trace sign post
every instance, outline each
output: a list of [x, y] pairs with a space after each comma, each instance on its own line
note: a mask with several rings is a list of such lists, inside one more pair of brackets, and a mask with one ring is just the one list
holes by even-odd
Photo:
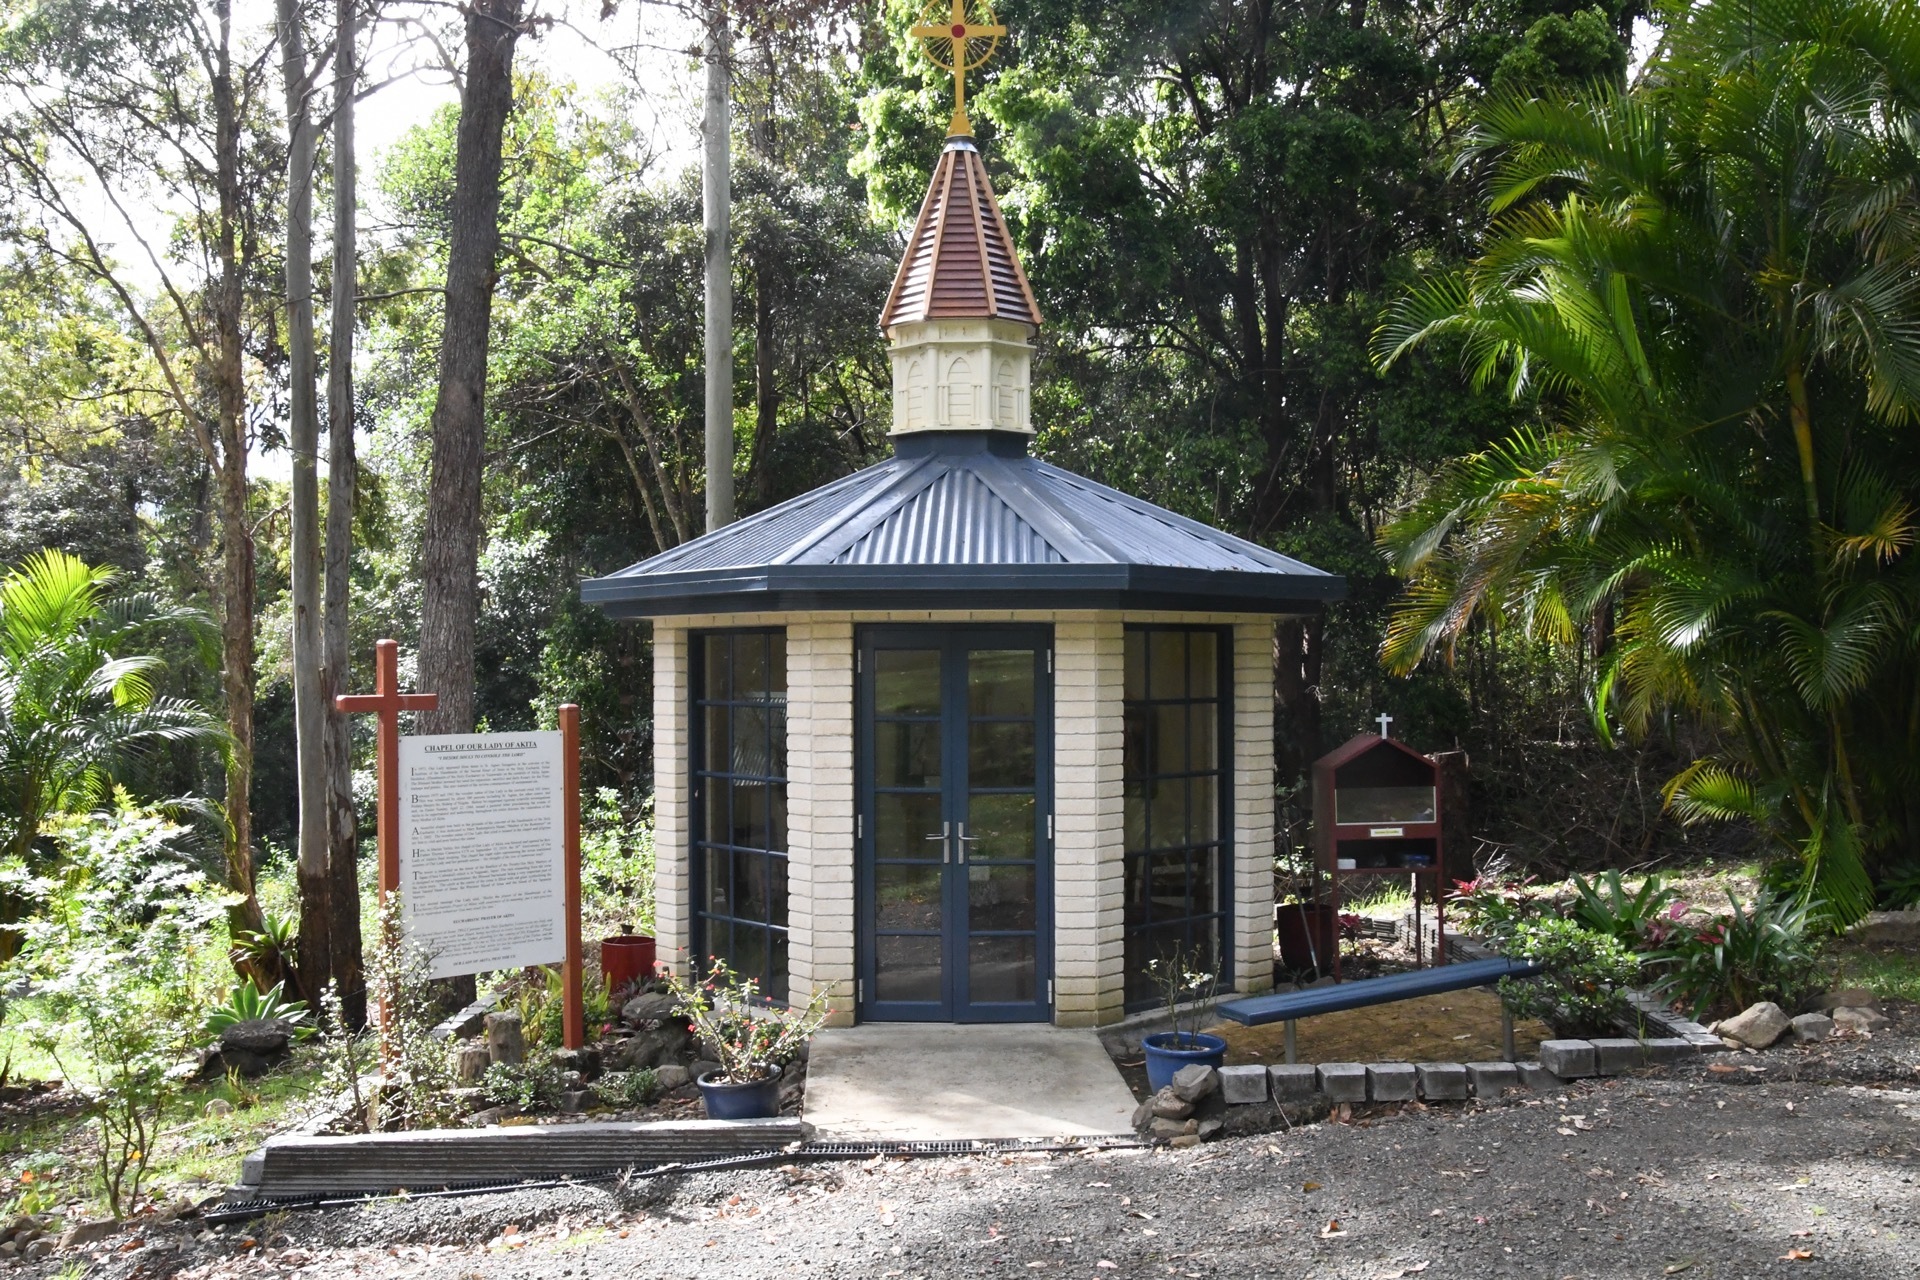
[[377, 747], [379, 889], [382, 902], [401, 889], [407, 930], [432, 944], [436, 978], [491, 969], [560, 963], [562, 972], [563, 1044], [575, 1050], [585, 1044], [580, 898], [579, 707], [570, 703], [559, 708], [560, 732], [399, 736], [399, 712], [437, 709], [437, 694], [398, 692], [397, 643], [382, 639], [376, 646], [376, 693], [337, 697], [341, 712], [372, 712], [379, 717]]

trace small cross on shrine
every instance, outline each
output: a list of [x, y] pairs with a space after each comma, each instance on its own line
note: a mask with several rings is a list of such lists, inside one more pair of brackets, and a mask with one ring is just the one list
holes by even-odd
[[1383, 713], [1375, 718], [1380, 726], [1380, 738], [1390, 738], [1390, 726], [1394, 719], [1391, 715]]
[[952, 72], [955, 86], [955, 106], [948, 137], [972, 137], [972, 130], [965, 108], [965, 72], [982, 66], [992, 55], [1000, 38], [1006, 35], [1007, 27], [996, 22], [992, 9], [984, 0], [950, 0], [950, 11], [942, 16], [937, 0], [924, 13], [921, 23], [911, 28], [909, 34], [924, 41], [927, 55], [935, 64]]
[[376, 744], [378, 887], [382, 900], [399, 885], [399, 809], [398, 798], [399, 712], [404, 711], [427, 711], [439, 709], [437, 693], [401, 693], [398, 688], [397, 641], [382, 638], [375, 645], [375, 692], [370, 695], [338, 695], [335, 700], [336, 710], [345, 713], [375, 713], [378, 718]]

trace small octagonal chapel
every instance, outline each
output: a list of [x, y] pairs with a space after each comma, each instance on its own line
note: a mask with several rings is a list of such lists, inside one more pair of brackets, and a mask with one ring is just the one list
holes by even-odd
[[883, 1020], [1111, 1022], [1154, 1002], [1148, 962], [1180, 946], [1221, 968], [1223, 992], [1271, 988], [1274, 821], [1273, 628], [1277, 617], [1315, 612], [1344, 592], [1344, 580], [1031, 457], [1031, 342], [1042, 320], [962, 111], [958, 111], [879, 321], [892, 343], [892, 458], [584, 586], [583, 596], [616, 617], [653, 620], [657, 931], [662, 959], [721, 956], [775, 999], [831, 990], [834, 1025]]

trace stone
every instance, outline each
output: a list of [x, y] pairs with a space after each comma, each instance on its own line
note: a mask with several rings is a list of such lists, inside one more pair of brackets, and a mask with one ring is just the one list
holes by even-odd
[[1469, 1084], [1466, 1066], [1456, 1063], [1421, 1063], [1416, 1066], [1419, 1096], [1429, 1100], [1463, 1100], [1469, 1096]]
[[454, 1073], [457, 1080], [467, 1083], [478, 1081], [485, 1073], [492, 1060], [489, 1046], [485, 1044], [461, 1044], [454, 1051]]
[[677, 1001], [671, 994], [663, 992], [645, 992], [626, 1002], [621, 1008], [621, 1018], [626, 1024], [637, 1028], [647, 1023], [667, 1019], [673, 1016]]
[[1215, 1092], [1220, 1086], [1219, 1072], [1215, 1067], [1194, 1062], [1175, 1072], [1170, 1088], [1183, 1100], [1190, 1103], [1197, 1102]]
[[0, 1256], [11, 1258], [18, 1255], [21, 1245], [13, 1240], [8, 1240], [0, 1243]]
[[1174, 1148], [1189, 1148], [1197, 1146], [1203, 1141], [1198, 1134], [1182, 1134], [1172, 1138], [1169, 1145]]
[[1877, 1008], [1880, 1000], [1875, 993], [1867, 989], [1855, 987], [1830, 991], [1816, 998], [1812, 1003], [1811, 1010], [1817, 1012], [1827, 1012], [1840, 1007], [1863, 1008]]
[[1202, 1142], [1211, 1141], [1225, 1130], [1225, 1122], [1223, 1118], [1215, 1116], [1199, 1120], [1196, 1135]]
[[1847, 930], [1848, 936], [1855, 942], [1871, 945], [1920, 945], [1920, 907], [1908, 910], [1871, 912]]
[[1687, 1061], [1699, 1052], [1697, 1046], [1688, 1039], [1680, 1037], [1662, 1037], [1643, 1040], [1642, 1045], [1647, 1061], [1653, 1064], [1669, 1064]]
[[1788, 1018], [1778, 1005], [1769, 1000], [1755, 1003], [1739, 1014], [1718, 1023], [1712, 1030], [1724, 1039], [1731, 1039], [1744, 1046], [1759, 1049], [1768, 1048], [1788, 1032], [1790, 1024]]
[[675, 1063], [665, 1065], [656, 1069], [656, 1077], [657, 1087], [664, 1093], [687, 1086], [695, 1078], [686, 1067]]
[[1136, 1131], [1144, 1129], [1150, 1122], [1152, 1118], [1152, 1099], [1150, 1098], [1141, 1102], [1132, 1113], [1131, 1128]]
[[1799, 1015], [1791, 1019], [1790, 1025], [1793, 1038], [1798, 1042], [1807, 1043], [1823, 1040], [1831, 1035], [1836, 1025], [1834, 1019], [1823, 1013], [1814, 1012]]
[[[710, 1059], [697, 1059], [684, 1068], [688, 1071], [690, 1080], [697, 1083], [700, 1078], [707, 1074], [718, 1073], [721, 1069], [720, 1063]], [[661, 1073], [665, 1072], [666, 1068], [661, 1068]]]
[[1876, 1009], [1842, 1006], [1832, 1010], [1831, 1018], [1837, 1028], [1858, 1032], [1872, 1032], [1891, 1026], [1891, 1019]]
[[483, 1108], [487, 1101], [485, 1089], [477, 1085], [455, 1086], [447, 1092], [446, 1096], [462, 1114], [469, 1114]]
[[1359, 1063], [1324, 1063], [1316, 1067], [1319, 1092], [1323, 1093], [1336, 1102], [1364, 1102], [1367, 1097], [1367, 1067]]
[[1555, 1075], [1563, 1079], [1592, 1076], [1597, 1072], [1593, 1045], [1587, 1040], [1567, 1039], [1555, 1039], [1542, 1042], [1538, 1050], [1540, 1064]]
[[1310, 1064], [1270, 1064], [1267, 1068], [1270, 1089], [1273, 1099], [1280, 1103], [1309, 1101], [1319, 1093], [1317, 1068]]
[[231, 1102], [222, 1098], [214, 1098], [207, 1101], [202, 1113], [208, 1118], [221, 1118], [231, 1115], [234, 1109]]
[[525, 1042], [521, 1014], [510, 1011], [488, 1013], [485, 1018], [485, 1029], [490, 1063], [520, 1064], [525, 1058]]
[[1219, 1072], [1220, 1088], [1225, 1101], [1229, 1105], [1261, 1104], [1268, 1100], [1268, 1072], [1266, 1066], [1258, 1064], [1222, 1067]]
[[235, 1070], [244, 1077], [253, 1078], [262, 1075], [289, 1056], [293, 1027], [284, 1021], [252, 1019], [234, 1022], [222, 1030], [219, 1039], [219, 1056], [223, 1069]]
[[576, 1072], [583, 1081], [589, 1081], [601, 1074], [601, 1054], [597, 1048], [585, 1047], [577, 1049], [562, 1048], [553, 1054], [554, 1062], [564, 1070]]
[[558, 1110], [567, 1114], [578, 1114], [589, 1110], [600, 1102], [595, 1090], [589, 1088], [563, 1091]]
[[30, 1260], [36, 1260], [50, 1256], [54, 1251], [54, 1241], [42, 1238], [30, 1241], [24, 1247], [22, 1251], [24, 1257]]
[[1635, 1038], [1599, 1038], [1591, 1041], [1594, 1049], [1597, 1074], [1604, 1076], [1618, 1075], [1641, 1068], [1645, 1062], [1645, 1053], [1641, 1041]]
[[1193, 1104], [1178, 1095], [1173, 1086], [1168, 1086], [1158, 1091], [1149, 1101], [1152, 1114], [1156, 1117], [1179, 1120], [1184, 1120], [1193, 1114]]
[[1546, 1092], [1559, 1088], [1563, 1082], [1558, 1076], [1537, 1061], [1522, 1061], [1514, 1064], [1521, 1086], [1531, 1091]]
[[1472, 1095], [1477, 1098], [1498, 1100], [1505, 1090], [1518, 1087], [1520, 1082], [1519, 1071], [1515, 1064], [1504, 1062], [1474, 1062], [1465, 1064], [1464, 1068]]
[[506, 1116], [506, 1108], [497, 1106], [476, 1112], [466, 1118], [462, 1123], [465, 1127], [483, 1128], [500, 1122]]
[[121, 1224], [111, 1219], [103, 1219], [70, 1225], [60, 1238], [59, 1249], [65, 1251], [102, 1241], [112, 1236], [121, 1228]]
[[1417, 1072], [1412, 1063], [1377, 1063], [1366, 1066], [1369, 1099], [1378, 1102], [1397, 1102], [1414, 1100], [1417, 1088]]
[[1155, 1117], [1149, 1127], [1149, 1133], [1155, 1137], [1171, 1138], [1181, 1136], [1185, 1131], [1185, 1122], [1174, 1119]]

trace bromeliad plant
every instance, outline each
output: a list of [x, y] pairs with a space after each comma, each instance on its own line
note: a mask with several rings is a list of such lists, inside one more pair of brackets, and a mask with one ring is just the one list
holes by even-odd
[[1686, 904], [1677, 902], [1678, 893], [1658, 875], [1648, 875], [1636, 889], [1629, 890], [1619, 870], [1609, 870], [1592, 882], [1575, 873], [1572, 879], [1577, 896], [1572, 906], [1573, 918], [1586, 928], [1612, 937], [1629, 948], [1642, 949], [1677, 916], [1672, 908], [1678, 905], [1683, 916]]
[[1646, 959], [1660, 972], [1654, 988], [1664, 997], [1690, 1010], [1695, 1018], [1739, 1012], [1757, 1001], [1771, 1000], [1790, 1008], [1819, 986], [1817, 919], [1820, 905], [1762, 889], [1746, 907], [1729, 894], [1729, 910], [1706, 921], [1679, 919], [1654, 932], [1660, 944]]
[[721, 1068], [714, 1083], [748, 1084], [765, 1080], [796, 1058], [807, 1041], [824, 1023], [828, 1010], [826, 989], [816, 989], [805, 1006], [798, 1008], [770, 1004], [761, 996], [756, 979], [741, 979], [724, 961], [711, 957], [704, 976], [696, 969], [690, 982], [671, 969], [666, 978], [676, 1002], [676, 1014], [687, 1019], [696, 1037], [713, 1053]]
[[307, 1005], [302, 1001], [288, 998], [284, 992], [284, 982], [275, 984], [264, 994], [251, 978], [231, 990], [226, 1001], [212, 1010], [205, 1019], [204, 1028], [209, 1035], [216, 1037], [235, 1023], [250, 1021], [277, 1021], [287, 1024], [295, 1039], [304, 1039], [314, 1034]]

